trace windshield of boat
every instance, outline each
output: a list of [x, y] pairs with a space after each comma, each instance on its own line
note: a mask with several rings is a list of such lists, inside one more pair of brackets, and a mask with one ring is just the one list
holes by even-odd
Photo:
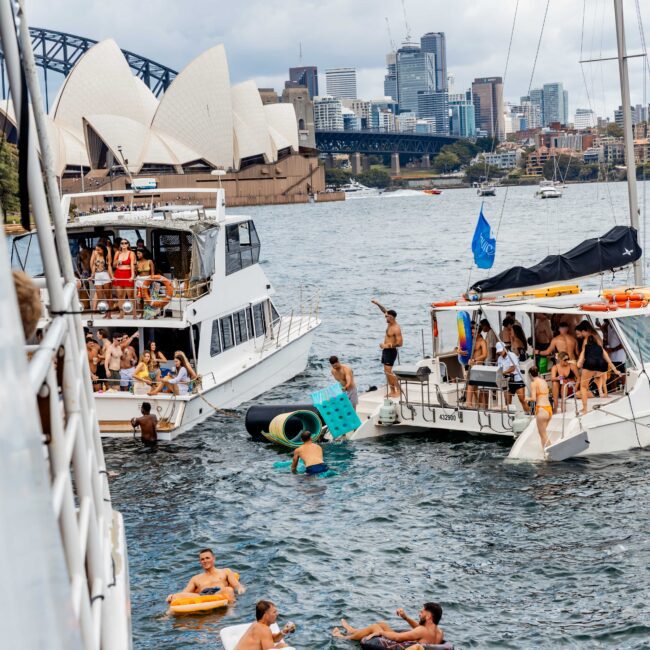
[[650, 363], [650, 315], [643, 314], [621, 318], [617, 318], [616, 322], [627, 340], [631, 352], [645, 363]]

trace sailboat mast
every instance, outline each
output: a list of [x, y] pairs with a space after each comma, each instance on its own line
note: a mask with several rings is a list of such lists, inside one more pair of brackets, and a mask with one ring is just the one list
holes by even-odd
[[[621, 102], [623, 113], [625, 156], [625, 162], [627, 170], [627, 178], [630, 224], [639, 233], [639, 216], [636, 177], [636, 168], [634, 152], [628, 65], [625, 39], [624, 16], [622, 0], [614, 0], [614, 8], [616, 29], [621, 97]], [[634, 281], [637, 286], [641, 286], [643, 282], [643, 271], [641, 259], [634, 262]]]

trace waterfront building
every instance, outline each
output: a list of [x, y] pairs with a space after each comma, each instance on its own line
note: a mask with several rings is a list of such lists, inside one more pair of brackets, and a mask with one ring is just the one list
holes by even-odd
[[513, 169], [517, 167], [521, 159], [523, 151], [519, 148], [516, 149], [502, 150], [490, 153], [485, 153], [483, 156], [484, 161], [489, 165], [504, 170]]
[[[632, 106], [630, 108], [632, 121], [632, 125], [635, 126], [638, 122], [643, 121], [640, 119], [640, 115], [642, 116], [644, 112], [641, 105], [637, 105], [636, 107]], [[623, 109], [620, 105], [614, 112], [614, 120], [617, 125], [621, 128], [623, 128]]]
[[463, 94], [449, 95], [450, 121], [450, 134], [457, 137], [464, 138], [471, 138], [476, 137], [476, 127], [475, 108], [473, 102], [471, 90]]
[[503, 111], [504, 106], [503, 99], [503, 81], [501, 77], [486, 77], [475, 79], [472, 85], [473, 102], [475, 107], [476, 121], [477, 128], [485, 132], [491, 137], [496, 137], [500, 140], [504, 139], [505, 135], [505, 127]]
[[446, 91], [422, 92], [417, 93], [417, 116], [424, 119], [434, 119], [436, 126], [436, 133], [443, 135], [449, 135], [449, 110], [448, 95]]
[[432, 135], [432, 134], [436, 134], [436, 123], [435, 119], [417, 119], [415, 126], [415, 131], [416, 133]]
[[315, 135], [314, 112], [313, 103], [309, 95], [308, 89], [304, 86], [284, 88], [282, 95], [282, 103], [292, 105], [296, 116], [300, 146], [312, 148], [315, 148]]
[[429, 32], [421, 37], [420, 42], [421, 51], [434, 54], [435, 58], [435, 90], [449, 92], [447, 71], [446, 52], [446, 40], [444, 32]]
[[356, 68], [332, 68], [326, 70], [326, 89], [327, 95], [339, 99], [357, 99], [357, 89]]
[[568, 93], [564, 91], [562, 82], [548, 83], [543, 85], [543, 126], [547, 126], [554, 121], [566, 125], [568, 118]]
[[373, 128], [376, 128], [382, 131], [393, 132], [397, 130], [396, 125], [396, 116], [390, 109], [384, 108], [377, 108], [379, 109], [373, 112]]
[[544, 165], [549, 159], [556, 157], [562, 154], [571, 156], [575, 156], [575, 152], [570, 149], [560, 149], [544, 147], [541, 147], [536, 150], [528, 154], [526, 161], [526, 174], [532, 176], [542, 176]]
[[318, 71], [316, 66], [300, 66], [298, 67], [293, 67], [289, 69], [289, 81], [292, 82], [287, 87], [291, 87], [291, 85], [298, 85], [308, 87], [310, 100], [319, 95], [318, 78]]
[[623, 139], [613, 138], [601, 138], [601, 144], [603, 151], [603, 161], [610, 164], [623, 164], [625, 155]]
[[574, 120], [574, 128], [579, 130], [595, 128], [596, 124], [596, 116], [593, 110], [584, 108], [577, 108], [575, 113]]
[[396, 52], [397, 100], [400, 112], [405, 111], [418, 112], [418, 93], [432, 93], [436, 90], [435, 81], [435, 55], [429, 52], [424, 52], [416, 45], [405, 45]]
[[361, 130], [361, 119], [355, 112], [348, 108], [342, 106], [342, 110], [343, 130]]
[[415, 112], [405, 112], [399, 114], [396, 119], [397, 123], [397, 130], [401, 132], [414, 132], [416, 128], [417, 116]]
[[343, 122], [342, 107], [341, 100], [327, 96], [315, 97], [313, 102], [314, 108], [314, 122], [316, 130], [343, 130], [344, 127]]
[[603, 147], [601, 146], [597, 146], [586, 149], [583, 153], [583, 162], [588, 163], [599, 163], [604, 162]]
[[545, 125], [544, 106], [544, 94], [542, 89], [531, 89], [529, 94], [526, 98], [522, 98], [522, 105], [525, 105], [525, 101], [527, 99], [530, 106], [529, 113], [527, 116], [527, 120], [528, 128], [537, 128]]

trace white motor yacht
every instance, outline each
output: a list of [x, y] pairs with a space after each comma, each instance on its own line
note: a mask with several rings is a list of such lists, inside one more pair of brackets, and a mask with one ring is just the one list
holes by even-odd
[[[102, 380], [97, 383], [96, 408], [103, 436], [133, 436], [130, 419], [138, 415], [142, 401], [150, 402], [159, 419], [159, 439], [170, 440], [218, 410], [232, 408], [296, 376], [305, 369], [315, 329], [319, 326], [318, 295], [302, 295], [300, 302], [289, 314], [280, 315], [272, 300], [274, 289], [259, 264], [260, 241], [253, 221], [249, 217], [226, 215], [223, 190], [199, 189], [192, 192], [213, 195], [215, 207], [205, 209], [200, 205], [153, 205], [153, 197], [188, 195], [188, 189], [156, 189], [99, 192], [65, 195], [62, 200], [62, 214], [71, 214], [70, 208], [82, 201], [113, 207], [108, 211], [80, 214], [66, 223], [69, 245], [80, 276], [83, 318], [89, 331], [96, 335], [99, 330], [139, 335], [131, 342], [140, 356], [153, 340], [168, 361], [161, 363], [160, 374], [172, 376], [174, 352], [183, 351], [199, 379], [153, 395], [147, 395], [152, 386], [137, 380]], [[106, 238], [128, 241], [133, 251], [140, 239], [153, 260], [155, 275], [140, 282], [140, 297], [133, 292], [122, 300], [98, 298], [97, 287], [80, 266], [80, 252], [89, 251]], [[34, 232], [13, 240], [12, 263], [38, 276], [39, 257]], [[43, 291], [43, 301], [48, 304], [47, 292]]]

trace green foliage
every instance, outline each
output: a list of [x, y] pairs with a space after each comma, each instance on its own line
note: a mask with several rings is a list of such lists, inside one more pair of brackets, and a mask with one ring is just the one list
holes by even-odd
[[7, 221], [7, 214], [11, 212], [17, 212], [20, 208], [20, 203], [18, 197], [18, 155], [16, 147], [3, 139], [0, 142], [0, 203], [2, 207], [3, 221]]
[[489, 152], [496, 149], [496, 147], [498, 144], [498, 139], [494, 137], [482, 137], [477, 139], [475, 144], [479, 151], [484, 152]]
[[370, 170], [356, 175], [356, 180], [360, 183], [368, 187], [381, 188], [387, 188], [391, 183], [391, 178], [389, 172], [383, 169], [374, 168]]
[[346, 184], [350, 182], [351, 175], [349, 171], [338, 168], [326, 168], [325, 173], [325, 181], [326, 185], [330, 186], [339, 187]]
[[611, 123], [607, 125], [606, 132], [608, 136], [615, 137], [623, 137], [624, 133], [622, 128], [615, 123]]
[[434, 171], [438, 173], [447, 173], [455, 171], [459, 169], [461, 165], [461, 159], [455, 152], [443, 149], [434, 159], [433, 166]]
[[503, 177], [504, 171], [494, 166], [487, 165], [481, 163], [468, 166], [465, 170], [465, 178], [468, 183], [480, 182], [484, 181], [486, 176], [491, 179]]
[[561, 154], [555, 158], [550, 158], [545, 163], [543, 169], [543, 174], [546, 179], [551, 180], [553, 179], [565, 181], [571, 181], [578, 180], [580, 175], [581, 170], [584, 165], [578, 153], [574, 156], [570, 156], [565, 154]]

